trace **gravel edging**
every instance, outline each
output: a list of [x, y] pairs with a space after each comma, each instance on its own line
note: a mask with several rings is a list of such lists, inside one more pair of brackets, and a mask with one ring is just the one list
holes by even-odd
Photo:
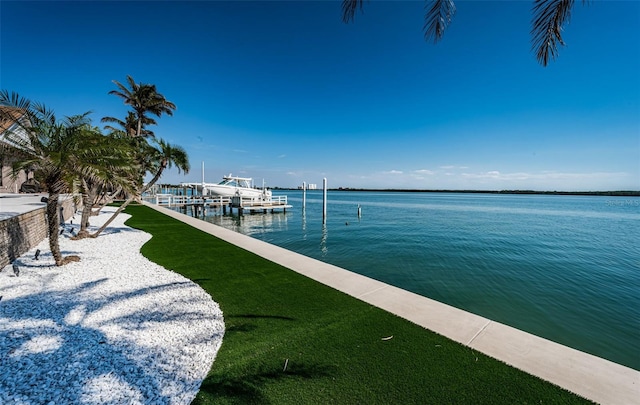
[[[147, 260], [139, 252], [142, 245], [150, 239], [151, 235], [123, 225], [129, 215], [121, 213], [99, 238], [71, 241], [68, 231], [59, 237], [63, 255], [79, 255], [82, 261], [59, 267], [55, 266], [46, 240], [14, 262], [19, 265], [19, 276], [15, 275], [11, 264], [0, 270], [0, 403], [43, 404], [189, 404], [195, 397], [215, 358], [224, 334], [224, 324], [221, 309], [201, 287], [184, 277]], [[107, 207], [99, 216], [90, 218], [94, 228], [108, 220], [115, 208]], [[34, 257], [36, 248], [42, 251], [38, 261]]]

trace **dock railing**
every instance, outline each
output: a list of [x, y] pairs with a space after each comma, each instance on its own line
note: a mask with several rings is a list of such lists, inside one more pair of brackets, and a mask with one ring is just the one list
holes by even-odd
[[281, 196], [272, 196], [266, 200], [258, 198], [256, 199], [242, 199], [242, 206], [246, 207], [255, 206], [282, 206], [287, 205], [287, 198], [286, 194]]
[[242, 216], [243, 211], [250, 212], [262, 211], [266, 213], [268, 211], [281, 210], [286, 211], [287, 208], [291, 208], [286, 195], [260, 197], [254, 198], [243, 198], [238, 195], [232, 197], [210, 196], [193, 196], [179, 195], [164, 193], [157, 193], [143, 196], [143, 200], [153, 204], [168, 207], [179, 207], [185, 210], [190, 206], [195, 215], [206, 215], [207, 208], [222, 209], [222, 213], [226, 213], [227, 208], [232, 211], [235, 207]]
[[228, 205], [231, 201], [231, 197], [207, 196], [190, 196], [167, 194], [162, 194], [158, 193], [158, 194], [143, 196], [143, 200], [157, 205], [173, 207], [171, 206], [181, 206], [193, 204], [199, 204]]

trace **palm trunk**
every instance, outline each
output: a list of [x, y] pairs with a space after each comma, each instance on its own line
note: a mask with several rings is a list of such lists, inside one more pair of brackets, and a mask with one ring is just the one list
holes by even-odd
[[116, 211], [95, 233], [88, 235], [90, 237], [95, 238], [100, 235], [113, 220], [135, 199], [135, 195], [133, 195], [126, 200]]
[[81, 223], [80, 228], [78, 233], [73, 239], [82, 239], [88, 237], [89, 233], [87, 229], [89, 225], [89, 219], [91, 215], [96, 193], [95, 187], [88, 187], [85, 182], [86, 189], [85, 187], [86, 192], [82, 194], [83, 202], [83, 206], [81, 218]]
[[138, 137], [138, 139], [141, 135], [142, 123], [142, 118], [140, 114], [141, 113], [138, 113], [139, 115], [137, 126], [136, 137]]
[[[94, 205], [95, 210], [90, 214], [93, 216], [99, 215], [101, 211], [105, 206], [113, 201], [112, 197], [108, 196], [108, 191], [104, 187], [97, 197], [96, 203]], [[111, 195], [116, 195], [121, 192], [122, 188], [118, 188], [116, 192]]]
[[140, 194], [142, 194], [147, 191], [158, 181], [162, 174], [166, 166], [166, 164], [161, 164], [161, 165], [158, 171], [154, 176], [150, 182], [143, 186], [140, 192]]
[[94, 238], [98, 236], [128, 205], [136, 199], [137, 195], [141, 195], [149, 189], [161, 176], [166, 164], [162, 164], [159, 170], [148, 184], [142, 187], [139, 191], [135, 193], [126, 200], [107, 221], [107, 222], [100, 227], [97, 231], [89, 236]]
[[49, 246], [55, 261], [56, 266], [60, 266], [63, 265], [63, 260], [59, 245], [59, 235], [58, 230], [60, 225], [58, 205], [59, 199], [59, 193], [57, 192], [49, 191], [46, 209], [49, 240]]
[[64, 184], [60, 178], [52, 177], [47, 182], [48, 199], [46, 208], [49, 239], [49, 246], [55, 261], [56, 266], [62, 266], [70, 262], [79, 261], [80, 257], [73, 255], [63, 257], [60, 250], [59, 241], [60, 214], [59, 205], [59, 197], [61, 192], [64, 188]]

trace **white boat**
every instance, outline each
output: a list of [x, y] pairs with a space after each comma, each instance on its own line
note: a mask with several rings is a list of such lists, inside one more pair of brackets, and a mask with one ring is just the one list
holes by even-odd
[[248, 178], [233, 176], [230, 173], [228, 176], [224, 176], [222, 181], [218, 183], [181, 183], [181, 186], [194, 188], [205, 195], [227, 197], [239, 196], [244, 199], [249, 199], [254, 200], [258, 199], [263, 200], [269, 200], [271, 197], [271, 192], [265, 188], [259, 189], [252, 186], [252, 178]]

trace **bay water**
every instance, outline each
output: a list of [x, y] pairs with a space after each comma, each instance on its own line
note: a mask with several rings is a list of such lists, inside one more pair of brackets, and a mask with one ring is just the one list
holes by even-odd
[[640, 198], [595, 196], [521, 195], [459, 193], [328, 191], [326, 221], [322, 220], [322, 190], [307, 190], [305, 204], [300, 190], [276, 191], [273, 195], [287, 195], [292, 208], [285, 213], [225, 214], [209, 211], [205, 220], [273, 244], [338, 266], [600, 357], [640, 370]]

